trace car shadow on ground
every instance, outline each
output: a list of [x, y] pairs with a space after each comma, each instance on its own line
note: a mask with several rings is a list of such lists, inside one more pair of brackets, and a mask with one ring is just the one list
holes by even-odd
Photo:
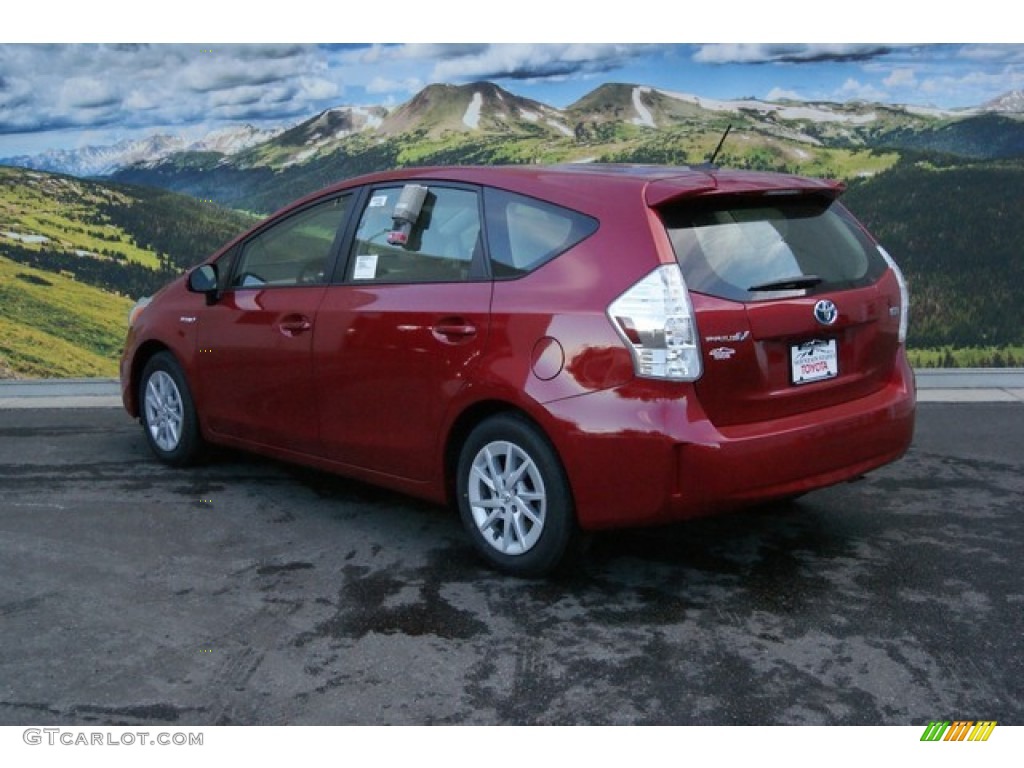
[[477, 557], [463, 531], [456, 511], [345, 477], [218, 447], [212, 451], [205, 465], [230, 472], [241, 467], [244, 473], [276, 477], [283, 483], [294, 483], [328, 504], [304, 508], [300, 514], [324, 515], [341, 520], [352, 514], [344, 511], [354, 506], [381, 512], [372, 524], [379, 527], [379, 541], [388, 542], [393, 527], [419, 523], [435, 540], [422, 542], [436, 573], [457, 582], [469, 580], [531, 582], [555, 593], [577, 591], [596, 584], [607, 590], [609, 580], [629, 583], [640, 571], [659, 581], [696, 573], [708, 578], [752, 580], [767, 594], [800, 581], [804, 560], [850, 556], [858, 544], [839, 529], [824, 527], [813, 495], [802, 500], [776, 502], [689, 521], [642, 528], [601, 531], [585, 534], [578, 552], [551, 576], [541, 579], [519, 579], [494, 572]]

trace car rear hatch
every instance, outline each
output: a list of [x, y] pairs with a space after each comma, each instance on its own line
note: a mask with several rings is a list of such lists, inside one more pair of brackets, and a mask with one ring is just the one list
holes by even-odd
[[877, 246], [849, 213], [834, 198], [838, 190], [821, 188], [704, 195], [665, 202], [659, 210], [694, 303], [705, 372], [694, 386], [709, 418], [719, 426], [744, 424], [806, 412], [863, 397], [885, 386], [893, 376], [899, 345], [900, 316], [903, 311], [899, 282]]

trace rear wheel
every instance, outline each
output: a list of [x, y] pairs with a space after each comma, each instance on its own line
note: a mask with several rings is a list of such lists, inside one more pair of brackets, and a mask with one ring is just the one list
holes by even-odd
[[462, 449], [457, 468], [457, 492], [461, 519], [476, 549], [489, 563], [506, 572], [522, 576], [540, 576], [555, 570], [579, 535], [569, 486], [558, 456], [544, 435], [526, 419], [513, 414], [502, 414], [486, 419], [471, 432]]
[[195, 408], [187, 382], [179, 364], [170, 352], [156, 353], [147, 363], [140, 379], [139, 399], [141, 418], [147, 440], [154, 454], [165, 463], [177, 466], [183, 466], [195, 461], [203, 447]]

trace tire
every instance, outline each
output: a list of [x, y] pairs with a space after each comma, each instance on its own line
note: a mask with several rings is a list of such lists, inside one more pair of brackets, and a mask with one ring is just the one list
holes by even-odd
[[555, 570], [580, 538], [569, 485], [559, 458], [546, 437], [529, 421], [515, 414], [500, 414], [481, 422], [469, 435], [461, 450], [457, 468], [456, 486], [460, 516], [473, 545], [488, 563], [507, 574], [529, 577], [542, 576]]
[[141, 421], [148, 444], [155, 455], [163, 462], [175, 466], [185, 466], [195, 462], [200, 455], [203, 445], [193, 400], [182, 369], [172, 354], [168, 352], [159, 352], [149, 359], [141, 376], [138, 395]]

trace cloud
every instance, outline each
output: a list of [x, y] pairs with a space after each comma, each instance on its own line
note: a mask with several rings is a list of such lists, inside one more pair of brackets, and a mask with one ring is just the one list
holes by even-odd
[[768, 101], [790, 100], [797, 101], [804, 101], [805, 99], [798, 93], [792, 90], [785, 89], [778, 87], [774, 87], [767, 93], [766, 97]]
[[890, 88], [912, 88], [916, 86], [918, 82], [914, 69], [909, 68], [898, 68], [892, 70], [889, 76], [883, 80], [883, 84]]
[[892, 46], [873, 44], [740, 44], [712, 44], [699, 46], [693, 56], [694, 62], [709, 64], [759, 64], [772, 63], [855, 62], [866, 61], [886, 55], [894, 51]]
[[300, 94], [304, 98], [316, 101], [336, 98], [341, 94], [342, 88], [335, 82], [319, 77], [303, 77], [299, 78]]
[[1024, 63], [1024, 45], [966, 45], [959, 48], [956, 54], [958, 58], [990, 64], [997, 62], [1010, 64], [1017, 63]]
[[0, 45], [0, 70], [5, 76], [0, 91], [0, 134], [78, 126], [84, 128], [117, 122], [129, 127], [187, 125], [197, 121], [246, 119], [275, 121], [285, 116], [314, 112], [327, 106], [345, 90], [336, 72], [329, 71], [327, 55], [320, 48], [306, 45], [73, 45]]
[[491, 44], [440, 44], [430, 43], [384, 44], [375, 43], [370, 45], [342, 49], [338, 60], [347, 65], [374, 65], [399, 63], [403, 61], [435, 61], [476, 55], [487, 50]]
[[63, 82], [58, 101], [61, 108], [69, 110], [82, 109], [92, 109], [115, 106], [121, 104], [121, 98], [110, 83], [90, 77], [72, 77]]
[[0, 115], [5, 110], [11, 110], [18, 109], [30, 103], [33, 95], [33, 89], [30, 82], [24, 78], [17, 77], [0, 78]]
[[425, 84], [420, 78], [413, 77], [402, 79], [383, 77], [375, 77], [364, 87], [368, 93], [377, 94], [382, 93], [387, 94], [396, 92], [412, 94], [423, 88]]
[[507, 80], [536, 80], [565, 77], [570, 75], [612, 71], [644, 53], [650, 53], [653, 46], [628, 44], [503, 44], [478, 47], [465, 47], [453, 55], [449, 50], [434, 66], [432, 76], [435, 81], [450, 82], [463, 82], [486, 79]]
[[868, 101], [884, 101], [888, 99], [888, 94], [872, 85], [863, 83], [853, 78], [848, 78], [838, 90], [836, 94], [841, 101], [853, 100]]
[[941, 97], [945, 100], [971, 105], [977, 105], [1012, 90], [1024, 89], [1024, 70], [1008, 67], [998, 71], [990, 72], [975, 70], [959, 75], [937, 75], [922, 79], [919, 88], [922, 93]]
[[280, 53], [273, 49], [263, 51], [268, 55], [262, 55], [246, 46], [228, 48], [223, 53], [199, 54], [190, 61], [179, 75], [183, 84], [190, 89], [197, 92], [216, 91], [239, 86], [259, 86], [302, 75], [307, 65], [305, 57]]
[[257, 86], [247, 85], [218, 91], [212, 94], [209, 103], [213, 108], [260, 104], [266, 97], [269, 89]]
[[125, 97], [122, 103], [122, 107], [126, 110], [133, 111], [148, 111], [158, 107], [159, 103], [149, 91], [140, 89], [136, 89], [129, 92]]

